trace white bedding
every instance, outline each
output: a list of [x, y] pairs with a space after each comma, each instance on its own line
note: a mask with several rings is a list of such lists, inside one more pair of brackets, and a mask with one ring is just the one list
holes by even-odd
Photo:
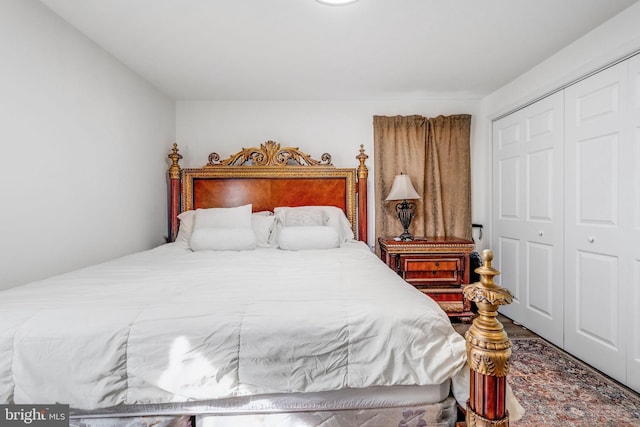
[[464, 402], [469, 391], [464, 386], [465, 344], [436, 303], [400, 279], [360, 242], [354, 242], [337, 249], [294, 252], [262, 248], [251, 251], [191, 252], [185, 244], [174, 243], [109, 262], [5, 291], [0, 294], [0, 403], [66, 403], [76, 409], [95, 409], [124, 404], [180, 402], [274, 393], [309, 392], [391, 385], [440, 384], [452, 377], [457, 401]]

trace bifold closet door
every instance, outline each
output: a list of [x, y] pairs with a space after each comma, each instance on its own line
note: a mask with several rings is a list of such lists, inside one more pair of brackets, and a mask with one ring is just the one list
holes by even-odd
[[629, 124], [629, 107], [628, 62], [623, 62], [596, 74], [565, 89], [566, 118], [565, 123], [565, 182], [566, 186], [565, 221], [565, 350], [622, 382], [626, 382], [628, 328], [632, 327], [631, 300], [632, 254], [637, 253], [639, 241], [632, 243], [630, 238], [632, 213], [634, 211], [632, 178], [630, 174], [633, 157], [638, 155]]
[[563, 96], [558, 92], [493, 123], [493, 214], [492, 240], [496, 257], [496, 264], [502, 274], [496, 279], [513, 293], [515, 299], [511, 305], [502, 307], [500, 311], [507, 316], [521, 323], [555, 344], [562, 346], [563, 340], [563, 175]]
[[629, 179], [632, 184], [631, 195], [633, 199], [632, 216], [632, 229], [628, 234], [628, 241], [626, 245], [632, 250], [632, 278], [630, 285], [630, 293], [631, 309], [628, 315], [629, 331], [627, 335], [628, 344], [627, 373], [627, 385], [640, 393], [640, 55], [637, 55], [629, 60], [630, 103], [630, 120], [632, 125], [633, 151], [633, 156], [629, 159], [632, 163], [630, 170], [631, 171]]

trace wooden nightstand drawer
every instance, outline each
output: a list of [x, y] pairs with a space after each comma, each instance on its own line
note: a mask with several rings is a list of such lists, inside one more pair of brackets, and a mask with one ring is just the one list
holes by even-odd
[[463, 312], [470, 310], [470, 303], [468, 303], [461, 297], [457, 298], [448, 298], [443, 295], [436, 294], [434, 295], [430, 295], [440, 306], [447, 314], [455, 314]]
[[426, 258], [422, 256], [411, 256], [401, 255], [400, 260], [400, 272], [405, 280], [412, 283], [431, 283], [447, 285], [454, 284], [462, 284], [462, 279], [461, 274], [464, 270], [461, 258]]
[[453, 237], [417, 237], [410, 241], [400, 241], [388, 237], [379, 239], [380, 255], [382, 260], [406, 281], [425, 294], [433, 298], [450, 317], [456, 317], [468, 322], [472, 318], [471, 303], [464, 298], [462, 287], [469, 283], [470, 270], [469, 263], [469, 258], [474, 246], [472, 241]]
[[416, 288], [430, 297], [437, 302], [444, 311], [448, 314], [458, 314], [464, 312], [468, 312], [471, 308], [470, 303], [464, 297], [461, 288], [445, 288], [435, 289], [432, 287], [429, 288], [418, 286]]

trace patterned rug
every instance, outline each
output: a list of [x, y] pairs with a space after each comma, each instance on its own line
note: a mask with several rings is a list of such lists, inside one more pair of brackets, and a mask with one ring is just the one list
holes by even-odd
[[615, 382], [542, 339], [512, 339], [513, 351], [508, 381], [515, 395], [526, 411], [524, 416], [517, 422], [511, 422], [510, 426], [535, 426], [539, 427], [556, 426], [578, 426], [582, 427], [609, 426], [613, 427], [640, 426], [640, 396]]

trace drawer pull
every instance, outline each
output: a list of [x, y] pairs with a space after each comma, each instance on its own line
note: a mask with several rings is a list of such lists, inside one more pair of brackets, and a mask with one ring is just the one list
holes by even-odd
[[435, 265], [436, 267], [440, 265], [439, 262], [436, 262]]

